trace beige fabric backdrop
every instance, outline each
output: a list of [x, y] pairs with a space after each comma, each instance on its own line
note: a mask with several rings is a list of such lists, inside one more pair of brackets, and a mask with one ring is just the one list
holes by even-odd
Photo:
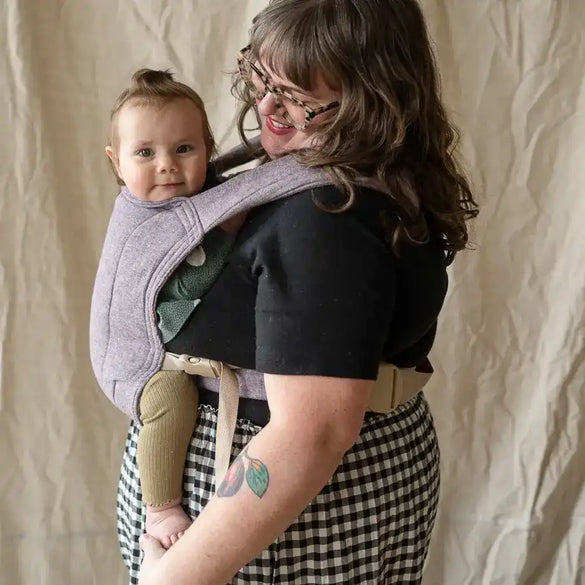
[[[581, 406], [585, 401], [584, 286], [585, 134], [585, 3], [581, 0], [423, 0], [442, 71], [445, 98], [464, 134], [462, 150], [483, 208], [475, 229], [476, 251], [461, 254], [451, 272], [451, 286], [433, 356], [438, 371], [428, 391], [441, 439], [444, 470], [441, 507], [427, 570], [426, 585], [532, 585], [585, 583], [585, 431]], [[235, 51], [245, 43], [248, 24], [266, 0], [185, 0], [138, 2], [111, 0], [4, 0], [0, 24], [0, 129], [0, 573], [1, 585], [124, 584], [126, 577], [118, 555], [114, 523], [115, 489], [127, 422], [97, 390], [88, 359], [88, 315], [93, 277], [116, 188], [103, 155], [109, 107], [132, 72], [140, 66], [172, 68], [181, 79], [197, 86], [205, 101], [221, 148], [235, 144], [234, 104], [225, 72], [235, 67]]]

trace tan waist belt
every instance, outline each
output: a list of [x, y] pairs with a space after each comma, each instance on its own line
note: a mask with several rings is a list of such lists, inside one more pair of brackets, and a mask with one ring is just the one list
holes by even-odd
[[[229, 467], [231, 448], [236, 425], [239, 396], [239, 383], [233, 367], [218, 361], [167, 352], [161, 370], [180, 370], [189, 374], [220, 379], [215, 463], [214, 467], [216, 488], [220, 485]], [[392, 364], [382, 362], [379, 367], [378, 374], [367, 409], [368, 411], [380, 413], [389, 413], [402, 404], [407, 402], [420, 392], [431, 376], [431, 373], [419, 372], [414, 369], [398, 368]]]

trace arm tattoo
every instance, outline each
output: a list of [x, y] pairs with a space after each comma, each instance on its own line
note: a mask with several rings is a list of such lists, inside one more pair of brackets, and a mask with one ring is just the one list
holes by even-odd
[[264, 495], [268, 487], [269, 479], [268, 469], [260, 460], [250, 457], [247, 453], [247, 446], [240, 454], [229, 468], [223, 481], [217, 491], [218, 497], [230, 497], [236, 494], [240, 489], [243, 484], [245, 478], [248, 485], [253, 492], [260, 498]]

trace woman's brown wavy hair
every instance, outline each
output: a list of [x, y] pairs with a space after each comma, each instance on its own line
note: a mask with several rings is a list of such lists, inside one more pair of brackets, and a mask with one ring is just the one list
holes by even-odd
[[[458, 135], [448, 118], [439, 96], [438, 75], [422, 12], [416, 0], [271, 0], [267, 7], [254, 18], [250, 36], [250, 57], [306, 91], [311, 91], [317, 76], [321, 75], [328, 86], [341, 92], [341, 106], [318, 127], [316, 147], [295, 152], [295, 156], [302, 165], [323, 167], [347, 196], [347, 203], [334, 211], [342, 211], [353, 204], [356, 185], [367, 184], [387, 193], [400, 205], [399, 221], [388, 224], [388, 237], [395, 249], [405, 240], [425, 242], [431, 234], [441, 239], [448, 264], [468, 243], [467, 221], [478, 213], [469, 185], [454, 156]], [[236, 73], [233, 92], [243, 103], [238, 119], [239, 135], [246, 141], [244, 123], [247, 113], [255, 108], [254, 98]]]

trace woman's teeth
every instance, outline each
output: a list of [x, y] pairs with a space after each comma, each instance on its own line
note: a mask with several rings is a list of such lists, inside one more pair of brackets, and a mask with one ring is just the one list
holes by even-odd
[[273, 119], [271, 119], [271, 121], [276, 128], [283, 128], [281, 129], [292, 127], [289, 125], [278, 122]]

